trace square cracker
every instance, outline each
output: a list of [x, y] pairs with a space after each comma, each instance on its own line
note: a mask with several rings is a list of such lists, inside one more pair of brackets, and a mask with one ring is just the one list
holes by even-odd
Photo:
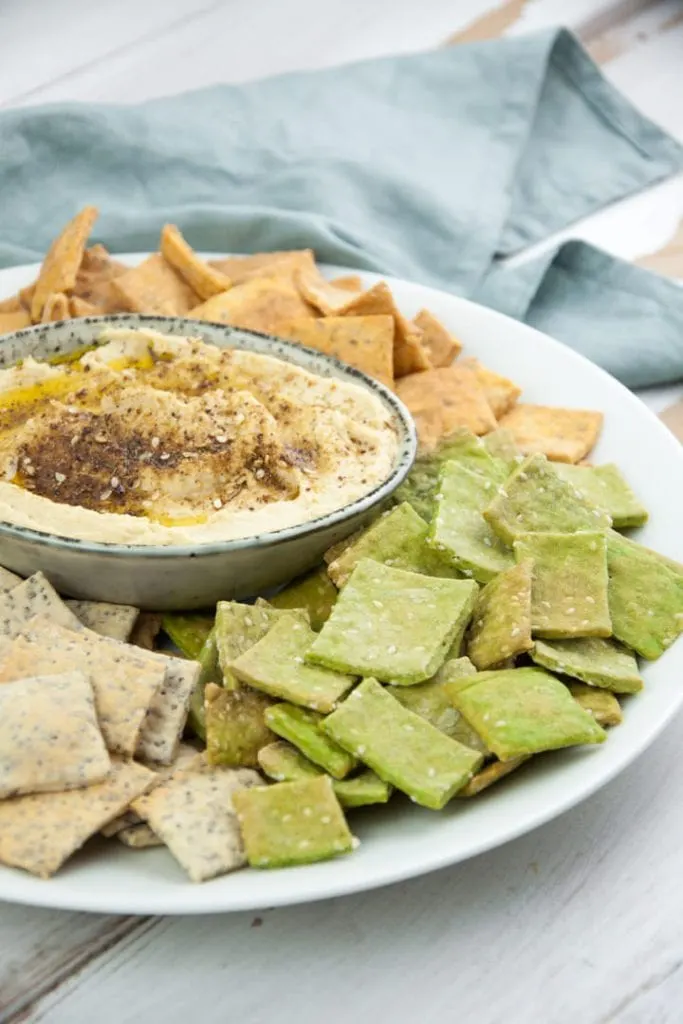
[[462, 343], [447, 330], [443, 324], [427, 309], [422, 309], [413, 320], [422, 333], [422, 344], [426, 351], [432, 367], [440, 367], [449, 366], [462, 350]]
[[400, 312], [386, 282], [381, 281], [368, 290], [353, 298], [335, 311], [338, 316], [346, 316], [391, 315], [395, 326], [394, 337], [393, 370], [395, 378], [430, 369], [431, 365], [427, 351], [422, 343], [422, 330], [404, 317]]
[[101, 730], [110, 751], [133, 757], [136, 750], [138, 738], [143, 721], [154, 696], [165, 680], [165, 664], [151, 659], [149, 655], [134, 648], [83, 630], [75, 632], [44, 618], [33, 618], [21, 634], [3, 647], [0, 653], [0, 684], [35, 675], [78, 670], [90, 676]]
[[319, 319], [306, 318], [285, 323], [278, 328], [280, 336], [288, 338], [337, 358], [362, 371], [393, 389], [393, 373], [394, 320], [389, 316], [382, 315], [352, 317], [330, 317]]
[[102, 781], [109, 774], [111, 763], [97, 721], [92, 688], [86, 676], [78, 671], [59, 675], [28, 678], [0, 686], [0, 799], [35, 792], [57, 791], [83, 787]]
[[82, 600], [66, 600], [66, 605], [82, 625], [100, 635], [123, 642], [128, 641], [134, 628], [140, 613], [138, 609], [132, 606]]
[[112, 280], [110, 288], [112, 298], [118, 302], [120, 309], [149, 314], [176, 316], [183, 316], [196, 306], [199, 296], [167, 260], [159, 253], [155, 253], [130, 270]]
[[22, 577], [14, 573], [7, 569], [0, 567], [0, 594], [7, 593], [13, 589], [22, 582]]
[[177, 753], [180, 740], [187, 718], [191, 698], [199, 679], [201, 668], [199, 662], [187, 659], [172, 657], [159, 653], [149, 652], [145, 657], [163, 668], [165, 673], [162, 685], [153, 695], [140, 730], [136, 751], [137, 756], [143, 760], [168, 765], [172, 763]]
[[62, 792], [26, 795], [0, 802], [0, 862], [10, 866], [18, 867], [44, 878], [51, 877], [63, 863], [108, 821], [121, 813], [133, 799], [142, 795], [156, 780], [155, 775], [141, 765], [115, 760], [106, 779], [91, 786]]
[[[178, 771], [195, 762], [199, 756], [197, 748], [188, 743], [181, 742], [172, 764], [167, 766], [151, 763], [145, 765], [150, 771], [154, 772], [158, 782], [165, 781]], [[117, 834], [122, 830], [139, 824], [143, 821], [140, 816], [131, 805], [123, 813], [107, 822], [100, 831], [103, 836], [111, 837]]]
[[36, 616], [41, 616], [72, 630], [82, 630], [82, 624], [61, 599], [42, 572], [38, 572], [6, 592], [0, 594], [0, 636], [13, 637], [21, 631], [26, 623]]
[[253, 278], [213, 297], [189, 311], [189, 316], [195, 319], [221, 323], [276, 334], [281, 323], [313, 316], [313, 309], [302, 297], [291, 281], [275, 278]]
[[195, 762], [156, 787], [147, 795], [135, 801], [135, 808], [152, 830], [166, 845], [194, 882], [200, 882], [242, 867], [246, 862], [238, 820], [232, 802], [233, 794], [242, 789], [263, 784], [261, 777], [250, 769], [231, 769], [209, 766], [199, 756]]
[[465, 427], [478, 436], [496, 429], [496, 419], [476, 376], [470, 368], [456, 364], [451, 366], [408, 375], [397, 382], [396, 391], [415, 419], [421, 445], [426, 451], [434, 448], [440, 439], [452, 433], [459, 427]]
[[467, 650], [468, 656], [479, 670], [489, 669], [531, 649], [533, 645], [531, 630], [532, 614], [532, 563], [527, 559], [501, 573], [485, 586], [479, 595], [474, 612]]
[[74, 288], [88, 237], [98, 215], [98, 210], [93, 206], [86, 206], [66, 225], [50, 247], [42, 264], [31, 300], [31, 320], [38, 323], [42, 318], [47, 298], [54, 293], [70, 293]]
[[500, 419], [500, 426], [509, 431], [522, 454], [543, 453], [551, 460], [560, 462], [577, 463], [584, 459], [596, 443], [601, 430], [604, 417], [601, 412], [586, 410], [560, 408], [520, 403]]
[[473, 370], [478, 381], [483, 390], [496, 419], [499, 419], [512, 409], [521, 393], [521, 388], [507, 378], [492, 371], [479, 362], [476, 358], [470, 357], [462, 360], [462, 364]]

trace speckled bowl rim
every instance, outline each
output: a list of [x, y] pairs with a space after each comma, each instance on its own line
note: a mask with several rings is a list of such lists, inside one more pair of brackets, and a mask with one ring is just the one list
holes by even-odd
[[[250, 536], [209, 543], [158, 546], [81, 540], [0, 521], [0, 535], [33, 543], [83, 553], [150, 558], [201, 558], [238, 550], [269, 547], [322, 531], [368, 510], [393, 493], [407, 475], [414, 461], [417, 450], [417, 440], [414, 422], [406, 407], [389, 388], [363, 372], [335, 358], [303, 345], [263, 332], [234, 327], [216, 322], [195, 320], [190, 318], [141, 314], [106, 314], [31, 326], [4, 335], [0, 340], [0, 346], [32, 337], [77, 323], [92, 325], [150, 328], [163, 331], [163, 324], [186, 325], [188, 336], [208, 328], [224, 332], [226, 339], [235, 337], [235, 343], [225, 346], [272, 356], [302, 367], [302, 356], [335, 372], [323, 375], [362, 384], [375, 393], [389, 410], [398, 426], [398, 449], [393, 470], [387, 478], [364, 496], [345, 506], [300, 524]], [[261, 344], [250, 348], [248, 341], [255, 338]]]

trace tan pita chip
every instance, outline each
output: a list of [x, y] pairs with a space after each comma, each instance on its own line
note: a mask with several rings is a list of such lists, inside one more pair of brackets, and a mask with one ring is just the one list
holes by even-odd
[[313, 254], [311, 250], [288, 250], [254, 254], [249, 256], [227, 258], [209, 261], [210, 266], [222, 272], [232, 281], [233, 285], [242, 283], [255, 277], [280, 276], [289, 272], [293, 274], [295, 269], [313, 261]]
[[135, 312], [160, 315], [181, 316], [186, 314], [197, 304], [199, 297], [183, 278], [164, 258], [160, 253], [155, 253], [146, 259], [136, 267], [110, 281], [111, 296], [119, 303], [119, 308]]
[[467, 366], [474, 372], [479, 383], [483, 390], [496, 418], [499, 419], [512, 409], [521, 393], [521, 388], [508, 379], [490, 370], [481, 364], [476, 358], [469, 357], [461, 361], [461, 365]]
[[30, 314], [32, 303], [36, 288], [36, 284], [35, 282], [19, 290], [18, 295], [22, 305]]
[[307, 346], [335, 357], [379, 380], [389, 387], [393, 387], [393, 352], [394, 322], [392, 316], [379, 316], [359, 317], [332, 317], [296, 320], [280, 326], [279, 335], [296, 340]]
[[0, 649], [0, 684], [33, 675], [80, 670], [91, 677], [100, 727], [108, 747], [113, 752], [133, 757], [142, 724], [154, 696], [161, 689], [165, 676], [165, 666], [139, 650], [84, 630], [73, 632], [47, 619], [36, 618], [29, 622], [22, 633]]
[[61, 233], [53, 242], [43, 262], [31, 301], [31, 316], [34, 323], [42, 320], [44, 307], [50, 295], [57, 293], [69, 293], [73, 291], [87, 240], [98, 214], [97, 208], [88, 205], [80, 211], [65, 227]]
[[[129, 268], [124, 264], [112, 258], [104, 246], [98, 244], [85, 250], [74, 288], [72, 304], [77, 303], [76, 307], [85, 310], [84, 302], [95, 309], [95, 313], [99, 314], [121, 310], [121, 299], [112, 293], [111, 283], [116, 278], [128, 272]], [[83, 311], [75, 313], [72, 307], [72, 315], [94, 315]]]
[[0, 334], [5, 334], [31, 326], [31, 320], [28, 313], [24, 309], [13, 312], [0, 312]]
[[[134, 826], [140, 824], [141, 820], [139, 816], [136, 812], [129, 809], [125, 811], [120, 815], [105, 824], [100, 831], [103, 836], [107, 838], [112, 837], [125, 828]], [[153, 772], [155, 766], [149, 766]]]
[[496, 760], [485, 766], [471, 778], [469, 782], [457, 793], [457, 797], [473, 797], [491, 786], [517, 769], [525, 762], [529, 760], [529, 756], [521, 756], [505, 761]]
[[10, 866], [18, 867], [44, 878], [50, 877], [62, 866], [64, 862], [107, 822], [122, 812], [134, 798], [141, 796], [156, 780], [155, 774], [138, 764], [114, 761], [109, 776], [103, 781], [87, 787], [64, 792], [33, 794], [0, 802], [0, 862]]
[[260, 776], [250, 769], [228, 769], [208, 765], [199, 757], [196, 763], [176, 773], [146, 796], [135, 801], [135, 808], [186, 871], [193, 882], [201, 882], [241, 867], [246, 863], [239, 825], [232, 804], [232, 796], [237, 790], [264, 784]]
[[78, 297], [71, 297], [69, 301], [69, 315], [73, 318], [79, 318], [100, 315], [102, 311], [95, 305], [85, 300]]
[[591, 451], [597, 441], [603, 422], [603, 413], [594, 411], [551, 407], [521, 403], [500, 419], [499, 425], [508, 431], [521, 452], [526, 455], [539, 452], [545, 454], [549, 459], [561, 462], [578, 463]]
[[87, 677], [78, 671], [64, 674], [28, 678], [0, 685], [0, 799], [38, 792], [59, 791], [86, 786], [102, 781], [110, 772], [111, 762], [98, 726], [92, 688]]
[[191, 318], [225, 324], [272, 333], [284, 322], [313, 316], [313, 310], [302, 298], [295, 286], [286, 280], [254, 278], [210, 299], [188, 312]]
[[[336, 286], [322, 275], [316, 264], [312, 262], [296, 270], [295, 281], [302, 295], [311, 305], [325, 315], [332, 315], [348, 304], [351, 299], [348, 289]], [[385, 310], [371, 312], [386, 312]]]
[[128, 641], [140, 614], [139, 609], [132, 606], [82, 600], [68, 600], [64, 603], [82, 625], [100, 635], [123, 642]]
[[29, 621], [38, 615], [70, 630], [81, 630], [82, 626], [79, 620], [62, 600], [41, 571], [14, 586], [9, 592], [0, 596], [0, 635], [11, 636], [18, 634]]
[[139, 615], [137, 621], [129, 639], [131, 644], [142, 649], [153, 651], [155, 648], [155, 642], [157, 637], [161, 631], [163, 618], [160, 613], [148, 612], [143, 611]]
[[338, 315], [348, 316], [375, 315], [383, 314], [392, 316], [395, 324], [394, 343], [394, 376], [398, 378], [413, 373], [430, 369], [431, 365], [427, 352], [422, 343], [422, 331], [402, 315], [396, 306], [390, 290], [386, 283], [382, 281], [353, 299], [342, 308], [337, 310]]
[[422, 343], [428, 355], [430, 362], [433, 367], [449, 366], [462, 350], [462, 343], [448, 331], [443, 324], [426, 309], [422, 309], [414, 319], [415, 325], [422, 331]]
[[200, 258], [186, 241], [176, 225], [166, 224], [161, 232], [161, 252], [167, 262], [173, 266], [197, 295], [204, 300], [208, 299], [229, 289], [233, 283], [229, 277]]
[[0, 567], [0, 594], [6, 593], [13, 589], [22, 582], [22, 577], [21, 577], [7, 569]]
[[165, 669], [165, 676], [161, 687], [154, 695], [141, 728], [138, 740], [136, 754], [140, 759], [169, 766], [174, 761], [187, 717], [191, 697], [198, 681], [201, 668], [199, 663], [191, 660], [149, 653], [146, 658], [153, 659]]
[[134, 825], [128, 826], [122, 829], [115, 834], [117, 840], [129, 848], [134, 849], [143, 849], [162, 846], [164, 845], [161, 840], [146, 823], [139, 823]]
[[330, 284], [336, 288], [352, 292], [358, 292], [362, 290], [362, 281], [359, 275], [350, 275], [346, 276], [341, 276], [330, 280]]
[[475, 375], [469, 368], [456, 364], [452, 366], [410, 375], [397, 382], [396, 390], [399, 398], [404, 402], [414, 417], [422, 447], [427, 450], [433, 448], [441, 437], [449, 435], [459, 427], [463, 427], [480, 436], [496, 428], [496, 420]]
[[18, 294], [2, 300], [0, 300], [0, 313], [13, 313], [22, 311], [24, 307]]
[[45, 300], [41, 317], [41, 322], [45, 323], [68, 319], [70, 315], [70, 310], [69, 301], [66, 295], [61, 293], [51, 293]]

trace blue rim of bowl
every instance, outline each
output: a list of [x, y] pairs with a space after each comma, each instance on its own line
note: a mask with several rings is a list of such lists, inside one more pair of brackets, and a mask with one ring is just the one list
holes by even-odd
[[[77, 552], [102, 554], [114, 557], [128, 555], [147, 558], [204, 557], [251, 547], [264, 547], [280, 544], [304, 535], [314, 534], [367, 510], [392, 493], [404, 480], [413, 464], [417, 450], [417, 438], [414, 422], [406, 407], [390, 389], [374, 378], [332, 356], [271, 334], [210, 321], [194, 320], [190, 318], [131, 313], [84, 317], [31, 326], [8, 334], [1, 339], [1, 343], [46, 332], [50, 329], [78, 323], [109, 325], [113, 323], [142, 327], [153, 323], [196, 324], [199, 330], [209, 327], [240, 338], [256, 337], [294, 354], [305, 354], [320, 365], [341, 371], [343, 379], [355, 380], [377, 394], [401, 426], [403, 437], [399, 437], [399, 450], [393, 470], [385, 480], [356, 501], [317, 518], [292, 526], [259, 534], [206, 544], [161, 546], [111, 543], [81, 540], [0, 521], [0, 536], [6, 536], [40, 545], [71, 549]], [[240, 345], [238, 340], [232, 347], [249, 351], [248, 345]], [[293, 358], [292, 365], [301, 365]], [[274, 353], [271, 358], [282, 358]]]

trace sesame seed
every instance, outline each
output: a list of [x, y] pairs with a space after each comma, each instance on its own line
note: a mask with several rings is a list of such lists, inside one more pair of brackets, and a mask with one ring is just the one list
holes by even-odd
[[310, 845], [309, 840], [305, 839], [303, 839], [299, 841], [299, 848], [304, 849], [308, 847]]
[[31, 464], [32, 460], [30, 457], [24, 457], [22, 460], [24, 466], [27, 466]]
[[507, 725], [506, 720], [499, 720], [495, 722], [496, 727], [497, 726], [502, 726], [500, 727]]
[[516, 626], [511, 629], [510, 634], [511, 637], [516, 637], [520, 632], [520, 628]]
[[591, 596], [586, 596], [585, 599], [586, 602], [591, 604], [595, 604], [595, 599]]
[[221, 499], [217, 497], [213, 500], [213, 505], [217, 510], [221, 508], [223, 504]]
[[171, 458], [169, 453], [161, 453], [159, 457], [161, 461], [166, 461]]
[[360, 845], [360, 838], [353, 836], [351, 842], [352, 849], [357, 849]]
[[297, 655], [293, 657], [293, 661], [298, 664], [303, 664], [304, 660], [302, 656]]
[[575, 607], [569, 607], [567, 610], [567, 614], [574, 614], [576, 610]]
[[243, 413], [239, 412], [235, 415], [234, 420], [235, 418], [235, 423], [239, 424], [243, 423], [245, 419], [245, 415]]
[[111, 487], [115, 489], [119, 486], [120, 482], [119, 478], [116, 476], [112, 476], [110, 481]]
[[98, 443], [102, 444], [107, 442], [107, 436], [101, 433], [97, 433], [94, 437], [95, 442]]
[[302, 812], [305, 817], [309, 817], [312, 815], [312, 811], [310, 807], [304, 807]]
[[397, 646], [393, 644], [387, 647], [387, 653], [394, 655], [397, 651]]
[[406, 731], [410, 732], [414, 731], [414, 727], [410, 724], [405, 724], [403, 727], [404, 731]]
[[216, 436], [215, 434], [215, 439], [219, 444], [223, 444], [227, 442], [228, 439], [226, 435], [222, 434], [217, 434]]
[[30, 476], [36, 475], [35, 474], [35, 467], [31, 465], [25, 467], [25, 472]]
[[429, 777], [433, 778], [436, 774], [436, 770], [432, 767], [430, 767], [427, 773]]
[[111, 491], [112, 490], [108, 489], [104, 491], [103, 491], [100, 496], [100, 501], [104, 501], [108, 500], [111, 496]]
[[66, 475], [60, 472], [55, 472], [54, 476], [57, 483], [59, 484], [63, 483], [66, 479]]
[[250, 616], [245, 616], [245, 620], [244, 618], [245, 625], [251, 627], [253, 624], [253, 620]]
[[486, 546], [491, 547], [492, 545], [492, 540], [487, 537], [483, 537], [483, 542]]
[[260, 468], [256, 470], [255, 469], [254, 475], [256, 479], [260, 480], [264, 478], [265, 476], [265, 470], [261, 468]]
[[154, 449], [158, 448], [161, 442], [160, 443], [160, 438], [157, 436], [153, 436], [151, 439], [151, 447]]
[[583, 620], [581, 620], [581, 626], [587, 626], [590, 624], [589, 620], [585, 619]]
[[366, 751], [366, 746], [364, 745], [359, 745], [356, 749], [356, 754], [360, 757], [362, 757]]
[[383, 608], [383, 604], [381, 601], [377, 600], [373, 600], [372, 603], [374, 607], [379, 608]]
[[291, 820], [292, 816], [290, 813], [287, 813], [282, 816], [282, 820], [283, 822], [287, 822]]
[[323, 815], [320, 820], [322, 824], [329, 824], [331, 821], [331, 817], [328, 815]]

